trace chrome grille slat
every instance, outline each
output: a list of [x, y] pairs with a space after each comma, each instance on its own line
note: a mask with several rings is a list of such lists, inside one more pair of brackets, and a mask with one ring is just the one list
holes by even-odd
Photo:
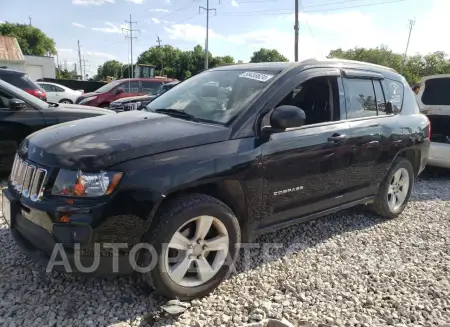
[[32, 164], [25, 161], [16, 155], [12, 170], [10, 177], [11, 183], [18, 193], [27, 199], [28, 197], [33, 201], [39, 201], [44, 192], [47, 173], [47, 169], [39, 168]]

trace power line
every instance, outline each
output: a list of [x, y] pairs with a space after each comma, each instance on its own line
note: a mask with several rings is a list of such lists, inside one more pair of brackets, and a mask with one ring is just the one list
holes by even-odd
[[133, 24], [137, 24], [137, 22], [134, 22], [133, 23], [131, 13], [130, 15], [130, 20], [128, 21], [126, 20], [125, 22], [129, 24], [129, 28], [122, 28], [122, 30], [124, 30], [131, 34], [130, 35], [129, 37], [127, 34], [126, 38], [130, 39], [130, 48], [131, 58], [130, 56], [131, 64], [131, 76], [129, 77], [133, 78], [134, 74], [133, 63], [133, 39], [137, 39], [137, 37], [133, 37], [133, 32], [138, 32], [141, 30], [134, 30], [132, 26]]
[[162, 40], [161, 40], [158, 35], [157, 41], [160, 54], [161, 66], [161, 68], [160, 75], [163, 76], [163, 55], [161, 45]]
[[[255, 11], [237, 12], [230, 12], [221, 14], [218, 16], [251, 16], [257, 13], [263, 13], [257, 16], [273, 15], [288, 14], [292, 13], [292, 8], [284, 8], [282, 9], [272, 9]], [[394, 0], [392, 1], [387, 1], [367, 4], [342, 7], [328, 9], [310, 10], [303, 10], [304, 13], [322, 12], [337, 11], [347, 9], [359, 8], [366, 7], [396, 3], [408, 1], [406, 0]]]
[[200, 13], [202, 9], [206, 11], [206, 31], [205, 50], [205, 70], [209, 69], [208, 68], [208, 58], [209, 34], [209, 13], [210, 11], [214, 11], [215, 15], [217, 14], [215, 8], [210, 8], [209, 5], [209, 0], [206, 0], [206, 8], [201, 6], [199, 6], [199, 13]]

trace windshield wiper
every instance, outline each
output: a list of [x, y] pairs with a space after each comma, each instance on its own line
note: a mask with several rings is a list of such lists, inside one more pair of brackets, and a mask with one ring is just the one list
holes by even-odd
[[166, 114], [170, 116], [174, 116], [174, 117], [187, 119], [196, 122], [198, 122], [198, 118], [193, 115], [187, 113], [183, 110], [171, 109], [156, 109], [151, 111], [158, 113]]

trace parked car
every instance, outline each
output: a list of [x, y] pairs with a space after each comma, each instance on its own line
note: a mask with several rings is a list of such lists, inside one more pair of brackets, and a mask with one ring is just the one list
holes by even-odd
[[113, 81], [101, 87], [94, 92], [86, 93], [79, 97], [75, 103], [106, 108], [110, 107], [110, 103], [115, 101], [121, 98], [145, 95], [149, 93], [158, 90], [163, 84], [174, 81], [172, 79], [158, 78], [136, 78], [132, 79], [122, 79]]
[[20, 143], [30, 134], [49, 126], [78, 119], [113, 113], [113, 111], [97, 108], [79, 105], [61, 104], [49, 104], [37, 98], [10, 84], [0, 80], [0, 173], [10, 172], [16, 151]]
[[[7, 188], [3, 193], [3, 209], [14, 239], [35, 261], [47, 264], [57, 242], [63, 242], [67, 258], [65, 266], [52, 264], [46, 268], [81, 273], [87, 271], [74, 264], [75, 257], [86, 267], [98, 259], [91, 272], [96, 274], [142, 272], [144, 279], [162, 295], [183, 300], [203, 296], [219, 285], [228, 274], [241, 242], [252, 241], [257, 235], [328, 214], [360, 204], [367, 204], [384, 219], [396, 218], [406, 207], [414, 181], [426, 165], [429, 146], [430, 124], [426, 116], [420, 113], [413, 93], [404, 78], [391, 69], [371, 64], [341, 60], [307, 60], [299, 63], [264, 63], [242, 64], [211, 69], [189, 78], [152, 101], [142, 110], [66, 123], [28, 136], [19, 149]], [[30, 179], [32, 169], [39, 169], [44, 173]], [[112, 250], [111, 241], [121, 248]], [[30, 197], [28, 185], [33, 185]]]
[[159, 89], [150, 91], [147, 95], [132, 97], [128, 97], [122, 98], [112, 102], [109, 109], [114, 111], [119, 112], [134, 110], [141, 110], [149, 103], [157, 97], [166, 92], [173, 87], [179, 83], [179, 81], [175, 81], [177, 82], [172, 82], [161, 85]]
[[417, 95], [417, 99], [421, 112], [427, 115], [431, 123], [432, 129], [431, 142], [428, 165], [443, 168], [450, 168], [450, 80], [450, 74], [427, 76], [422, 78]]
[[57, 103], [61, 103], [72, 104], [76, 102], [77, 98], [83, 94], [83, 91], [73, 90], [65, 86], [59, 84], [47, 82], [37, 82], [38, 85], [45, 90], [47, 94], [47, 98], [49, 102]]
[[27, 74], [22, 72], [8, 69], [0, 69], [0, 79], [19, 88], [32, 95], [44, 101], [47, 101], [47, 96], [46, 91], [42, 88], [35, 82], [31, 80]]

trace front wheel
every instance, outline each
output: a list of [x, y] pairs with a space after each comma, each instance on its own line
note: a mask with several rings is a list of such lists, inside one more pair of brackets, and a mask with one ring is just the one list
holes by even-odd
[[201, 194], [192, 194], [170, 201], [163, 209], [146, 236], [146, 241], [156, 250], [157, 258], [152, 258], [147, 250], [142, 253], [142, 263], [146, 266], [151, 265], [151, 259], [156, 260], [156, 266], [149, 272], [143, 274], [144, 279], [159, 293], [168, 298], [176, 298], [182, 300], [189, 300], [206, 295], [219, 285], [228, 275], [238, 253], [236, 244], [240, 243], [240, 227], [237, 219], [231, 210], [225, 204], [210, 196]]
[[59, 101], [59, 103], [66, 104], [73, 104], [73, 101], [69, 99], [63, 99]]
[[412, 189], [414, 181], [414, 172], [412, 164], [406, 158], [397, 158], [380, 186], [378, 194], [374, 202], [371, 206], [372, 210], [384, 218], [391, 219], [395, 218], [402, 213], [408, 202]]

